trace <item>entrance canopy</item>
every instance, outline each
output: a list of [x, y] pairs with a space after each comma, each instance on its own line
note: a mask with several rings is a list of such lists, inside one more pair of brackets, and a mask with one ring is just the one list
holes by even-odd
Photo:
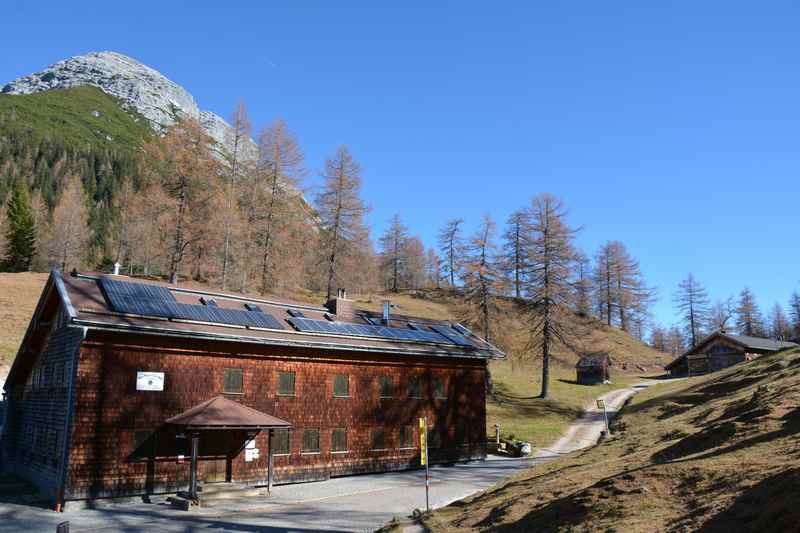
[[249, 407], [220, 395], [197, 405], [184, 412], [166, 420], [166, 423], [184, 427], [188, 429], [244, 429], [248, 430], [278, 428], [288, 428], [292, 425], [288, 422]]

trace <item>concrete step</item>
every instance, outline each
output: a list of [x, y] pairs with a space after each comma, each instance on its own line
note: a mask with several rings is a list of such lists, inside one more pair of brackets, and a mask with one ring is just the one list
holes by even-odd
[[254, 497], [260, 495], [262, 489], [243, 484], [235, 483], [214, 483], [212, 484], [207, 484], [199, 488], [198, 493], [199, 498], [203, 503], [221, 500], [244, 497]]

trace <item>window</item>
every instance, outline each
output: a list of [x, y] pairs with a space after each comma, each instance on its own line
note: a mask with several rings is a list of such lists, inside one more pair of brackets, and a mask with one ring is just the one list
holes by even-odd
[[415, 447], [414, 442], [414, 428], [410, 425], [405, 426], [401, 426], [400, 431], [400, 448], [411, 448]]
[[383, 428], [373, 428], [371, 432], [371, 449], [376, 450], [381, 450], [385, 449], [385, 434]]
[[236, 368], [226, 368], [224, 371], [223, 393], [239, 394], [243, 394], [243, 373], [242, 369]]
[[436, 378], [433, 382], [433, 395], [435, 399], [445, 399], [447, 396], [444, 381], [440, 378]]
[[272, 444], [273, 450], [273, 455], [288, 455], [290, 452], [290, 429], [276, 429], [273, 433], [273, 440]]
[[132, 457], [134, 459], [146, 459], [151, 456], [151, 452], [154, 448], [154, 441], [150, 431], [146, 430], [139, 430], [134, 432], [134, 437]]
[[310, 429], [305, 429], [303, 433], [303, 439], [301, 451], [303, 453], [319, 453], [320, 449], [319, 428], [312, 428]]
[[349, 376], [342, 374], [338, 374], [334, 376], [334, 389], [333, 393], [334, 397], [349, 397]]
[[441, 447], [441, 434], [438, 428], [434, 426], [428, 428], [428, 447], [432, 449]]
[[388, 376], [381, 376], [379, 382], [380, 394], [380, 398], [392, 398], [394, 391], [394, 385], [392, 379]]
[[421, 392], [420, 379], [417, 377], [413, 377], [408, 379], [408, 396], [411, 398], [422, 398]]
[[343, 452], [347, 451], [347, 433], [346, 428], [336, 428], [332, 430], [331, 447], [331, 452]]
[[280, 372], [278, 382], [278, 394], [286, 396], [295, 396], [295, 372]]

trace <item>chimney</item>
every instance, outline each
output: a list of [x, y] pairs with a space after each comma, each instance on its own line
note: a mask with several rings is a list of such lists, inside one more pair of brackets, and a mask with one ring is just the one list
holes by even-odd
[[388, 326], [390, 318], [390, 300], [383, 300], [382, 319], [382, 323], [384, 326]]
[[346, 289], [341, 288], [338, 289], [336, 298], [330, 300], [324, 305], [331, 313], [335, 315], [336, 320], [350, 321], [356, 318], [356, 310], [351, 300], [347, 299]]

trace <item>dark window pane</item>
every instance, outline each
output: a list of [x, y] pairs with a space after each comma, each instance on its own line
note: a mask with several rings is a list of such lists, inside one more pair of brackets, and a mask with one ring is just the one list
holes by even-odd
[[347, 451], [347, 435], [346, 428], [337, 428], [332, 431], [331, 451], [336, 452]]
[[349, 397], [349, 375], [338, 374], [334, 376], [334, 396], [339, 397]]
[[284, 395], [295, 396], [295, 372], [280, 372], [279, 374], [278, 395]]
[[371, 434], [371, 449], [376, 450], [385, 449], [385, 436], [383, 428], [373, 428]]
[[394, 391], [394, 386], [393, 382], [391, 378], [387, 376], [380, 376], [380, 398], [389, 398], [393, 397]]
[[400, 446], [403, 448], [410, 448], [414, 447], [414, 435], [413, 426], [402, 426], [400, 429]]
[[416, 377], [411, 377], [413, 378], [409, 378], [408, 385], [408, 396], [412, 398], [422, 398], [421, 394], [420, 379]]
[[242, 369], [226, 368], [224, 371], [224, 382], [223, 393], [243, 393], [243, 373]]
[[434, 398], [443, 399], [447, 397], [445, 389], [444, 381], [440, 378], [436, 378], [433, 383], [434, 387], [434, 391], [433, 392]]
[[290, 429], [275, 429], [273, 435], [273, 454], [290, 454]]
[[302, 452], [307, 453], [317, 453], [320, 451], [319, 440], [319, 428], [314, 428], [312, 429], [305, 429], [303, 435], [303, 441]]
[[154, 434], [148, 430], [140, 430], [134, 432], [134, 438], [132, 458], [135, 459], [146, 459], [150, 457], [153, 450], [154, 450], [155, 438]]
[[437, 448], [441, 447], [441, 434], [438, 428], [434, 427], [428, 427], [428, 448]]

